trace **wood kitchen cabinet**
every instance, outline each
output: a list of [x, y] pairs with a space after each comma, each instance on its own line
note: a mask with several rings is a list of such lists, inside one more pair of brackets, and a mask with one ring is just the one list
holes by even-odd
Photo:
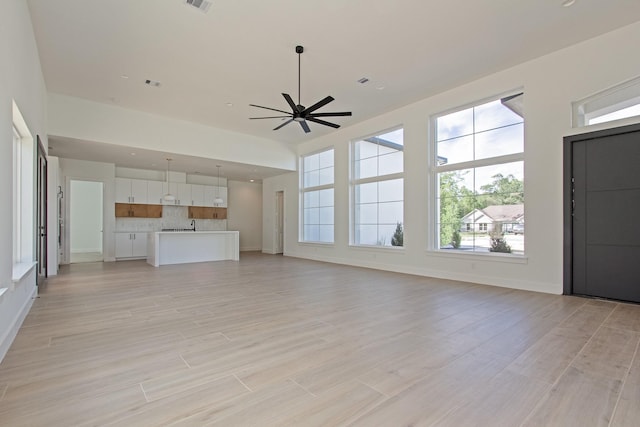
[[162, 205], [135, 204], [117, 203], [115, 205], [115, 217], [126, 217], [149, 218], [162, 218]]
[[227, 208], [200, 207], [196, 206], [189, 206], [188, 217], [191, 219], [227, 219]]

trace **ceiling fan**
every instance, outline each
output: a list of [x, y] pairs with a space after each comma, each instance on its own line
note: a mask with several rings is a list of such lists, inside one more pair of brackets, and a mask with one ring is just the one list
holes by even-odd
[[289, 118], [287, 120], [272, 130], [277, 130], [294, 121], [300, 124], [305, 133], [311, 132], [307, 122], [308, 121], [336, 128], [341, 126], [318, 118], [321, 117], [351, 116], [352, 112], [332, 112], [316, 113], [315, 111], [334, 100], [333, 96], [328, 96], [309, 107], [304, 107], [300, 101], [300, 57], [304, 50], [303, 46], [296, 46], [295, 51], [298, 55], [298, 104], [296, 105], [289, 94], [281, 93], [292, 110], [290, 112], [268, 107], [252, 104], [250, 106], [274, 111], [286, 114], [281, 116], [257, 117], [251, 117], [250, 120], [260, 119]]

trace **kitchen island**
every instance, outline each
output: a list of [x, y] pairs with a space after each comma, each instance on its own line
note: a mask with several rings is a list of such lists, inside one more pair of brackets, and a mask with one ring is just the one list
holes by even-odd
[[152, 232], [148, 233], [147, 250], [147, 263], [157, 267], [161, 265], [228, 260], [239, 261], [239, 231], [188, 231], [174, 231]]

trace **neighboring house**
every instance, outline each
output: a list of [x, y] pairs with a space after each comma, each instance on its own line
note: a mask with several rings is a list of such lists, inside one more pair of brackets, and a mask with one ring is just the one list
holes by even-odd
[[500, 224], [503, 232], [511, 232], [515, 224], [524, 224], [524, 204], [516, 204], [514, 205], [495, 205], [489, 206], [483, 209], [475, 209], [463, 217], [460, 231], [465, 232], [493, 232]]

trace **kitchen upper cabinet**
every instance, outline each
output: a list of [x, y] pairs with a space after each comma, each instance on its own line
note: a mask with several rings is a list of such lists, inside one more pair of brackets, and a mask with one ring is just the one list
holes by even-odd
[[[191, 193], [191, 184], [179, 183], [169, 183], [169, 192], [175, 197], [175, 201], [163, 201], [163, 204], [175, 205], [180, 206], [191, 206], [192, 202]], [[167, 186], [166, 183], [163, 186], [165, 195]]]
[[163, 204], [163, 197], [165, 193], [164, 190], [164, 182], [160, 181], [147, 181], [147, 199], [149, 204]]
[[115, 233], [115, 258], [142, 258], [147, 256], [147, 233]]
[[115, 198], [117, 203], [133, 203], [146, 204], [148, 195], [147, 184], [147, 180], [142, 180], [125, 178], [115, 177]]
[[192, 201], [191, 206], [208, 206], [205, 203], [205, 185], [193, 184], [191, 186], [191, 197]]
[[193, 219], [227, 219], [227, 208], [215, 207], [208, 207], [190, 206], [188, 212], [188, 218]]
[[150, 218], [162, 218], [162, 205], [137, 204], [117, 203], [115, 205], [115, 217], [127, 217]]

